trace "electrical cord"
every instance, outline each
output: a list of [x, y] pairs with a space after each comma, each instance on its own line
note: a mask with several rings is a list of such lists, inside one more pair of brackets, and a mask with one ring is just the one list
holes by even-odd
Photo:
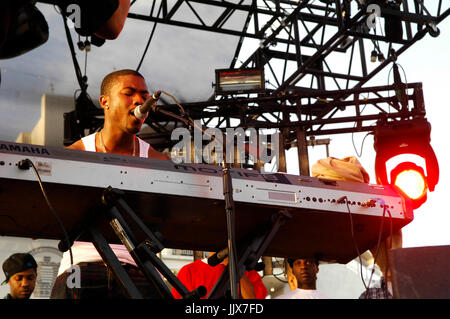
[[[362, 260], [361, 255], [358, 247], [356, 243], [354, 231], [354, 227], [352, 215], [350, 208], [348, 204], [348, 200], [347, 196], [344, 196], [337, 201], [341, 202], [345, 199], [346, 204], [349, 215], [350, 224], [352, 241], [354, 245], [356, 251], [358, 255], [360, 266], [360, 275], [364, 286], [366, 290], [365, 294], [365, 298], [367, 298], [370, 285], [375, 269], [373, 266], [372, 271], [370, 276], [368, 284], [367, 285], [363, 277]], [[381, 242], [381, 238], [385, 216], [387, 211], [391, 217], [389, 210], [386, 210], [386, 206], [385, 202], [381, 199], [377, 198], [373, 200], [381, 201], [383, 208], [383, 213], [378, 237], [377, 246], [376, 252], [374, 258], [374, 264], [375, 266], [378, 256]], [[391, 218], [391, 235], [392, 233], [392, 216]]]
[[349, 215], [350, 226], [351, 230], [351, 234], [352, 242], [356, 251], [357, 252], [360, 264], [360, 274], [362, 281], [363, 285], [367, 291], [368, 287], [365, 282], [364, 278], [362, 274], [362, 261], [361, 254], [357, 245], [355, 236], [354, 231], [354, 227], [352, 215], [350, 208], [348, 204], [348, 200], [347, 196], [344, 196], [337, 201], [339, 203], [343, 201], [345, 198], [345, 201]]
[[186, 113], [184, 109], [175, 98], [176, 97], [174, 97], [170, 94], [162, 90], [160, 90], [160, 92], [165, 94], [171, 98], [180, 109], [182, 113], [182, 116], [186, 115]]
[[45, 200], [50, 210], [56, 219], [60, 227], [63, 232], [65, 241], [69, 248], [71, 266], [73, 266], [73, 256], [69, 237], [67, 232], [60, 218], [53, 207], [48, 197], [44, 188], [38, 171], [34, 164], [29, 158], [23, 160], [18, 163], [18, 167], [21, 169], [27, 169], [31, 166], [33, 169], [38, 181], [41, 190]]
[[284, 265], [284, 262], [280, 262], [279, 260], [275, 258], [275, 262], [277, 266], [283, 269], [283, 271], [279, 273], [272, 273], [273, 277], [279, 281], [283, 283], [288, 283], [288, 281], [283, 279], [279, 278], [279, 276], [281, 277], [285, 276], [283, 277], [287, 278], [287, 275], [283, 263]]
[[[147, 53], [147, 51], [152, 40], [157, 24], [157, 22], [154, 22], [153, 27], [148, 40], [142, 56], [140, 61], [136, 69], [136, 71], [139, 71], [140, 68]], [[159, 16], [162, 9], [162, 3], [159, 8], [157, 16]], [[153, 12], [153, 7], [152, 10]]]
[[[383, 212], [382, 221], [381, 219], [379, 234], [377, 244], [377, 248], [375, 253], [374, 260], [373, 264], [375, 265], [378, 258], [380, 246], [381, 244], [381, 237], [383, 228], [384, 220], [386, 212], [386, 205], [383, 205]], [[366, 289], [365, 297], [367, 300], [368, 294], [368, 289], [369, 291], [371, 280], [372, 282], [373, 275], [375, 271], [375, 267], [373, 267], [369, 279], [369, 283]]]
[[83, 77], [76, 57], [74, 46], [70, 32], [69, 28], [68, 27], [66, 18], [64, 14], [62, 14], [63, 22], [66, 35], [71, 55], [75, 70], [76, 75], [80, 88], [84, 91], [86, 90], [87, 86], [87, 84], [83, 81]]
[[[371, 132], [368, 132], [364, 137], [361, 144], [360, 152], [358, 154], [358, 151], [355, 144], [354, 137], [354, 133], [353, 130], [351, 134], [352, 144], [356, 154], [359, 158], [362, 156], [364, 143], [366, 138], [370, 135], [374, 133]], [[367, 106], [367, 104], [366, 103], [360, 112], [360, 116], [362, 114]], [[355, 121], [353, 128], [355, 128], [357, 123]], [[365, 99], [366, 100], [368, 100], [369, 96], [369, 93]]]
[[[181, 119], [182, 117], [184, 121], [186, 117], [190, 123], [188, 124], [191, 124], [196, 128], [207, 135], [208, 135], [203, 129], [203, 128], [198, 125], [185, 111], [183, 107], [179, 103], [176, 99], [175, 97], [174, 97], [170, 94], [162, 90], [159, 91], [169, 96], [175, 103], [180, 109], [182, 113], [181, 115]], [[215, 140], [214, 136], [209, 135], [209, 136], [211, 139], [211, 141]]]
[[288, 281], [286, 280], [284, 280], [278, 277], [279, 276], [286, 276], [285, 272], [280, 272], [282, 273], [280, 273], [275, 274], [274, 272], [273, 276], [274, 278], [283, 283], [288, 283]]
[[[405, 70], [404, 69], [399, 63], [395, 62], [394, 63], [402, 69], [403, 75], [405, 80], [404, 85], [405, 83], [405, 92], [407, 95], [408, 87], [408, 83]], [[388, 73], [388, 75], [387, 84], [389, 85], [390, 76], [392, 69], [393, 71], [394, 66], [393, 64]], [[388, 113], [390, 113], [390, 103], [388, 103], [389, 105]], [[388, 95], [388, 99], [389, 98], [392, 96]], [[395, 80], [395, 78], [393, 79]], [[395, 81], [394, 82], [395, 85]]]
[[[390, 246], [390, 250], [392, 247], [392, 239], [393, 231], [392, 216], [389, 209], [385, 209], [387, 208], [387, 206], [384, 200], [380, 198], [378, 198], [372, 199], [381, 203], [383, 207], [383, 213], [382, 220], [380, 224], [379, 236], [378, 238], [377, 247], [374, 258], [374, 265], [375, 265], [378, 257], [380, 245], [381, 243], [381, 238], [383, 227], [384, 220], [386, 216], [386, 212], [389, 216], [390, 224], [390, 239], [391, 237]], [[389, 270], [389, 258], [386, 258], [386, 271], [383, 275], [385, 279], [387, 274]], [[369, 286], [372, 279], [375, 269], [376, 268], [373, 268], [369, 279]], [[385, 292], [385, 295], [388, 296], [388, 290], [387, 283], [383, 288]], [[366, 290], [365, 297], [367, 300], [368, 296], [368, 288]]]
[[365, 140], [367, 137], [368, 136], [372, 134], [371, 132], [367, 133], [364, 137], [361, 144], [360, 153], [357, 152], [359, 151], [357, 151], [354, 139], [354, 134], [352, 131], [352, 143], [357, 156], [360, 158], [361, 157], [363, 152], [363, 148]]
[[[390, 271], [390, 267], [389, 258], [386, 258], [386, 274], [384, 274], [384, 275], [386, 279], [386, 283], [385, 288], [384, 286], [386, 296], [388, 296], [388, 290], [387, 279], [387, 275]], [[390, 237], [391, 239], [389, 245], [389, 250], [393, 249], [392, 248], [393, 229], [392, 216], [389, 210], [387, 210], [388, 214], [390, 218]]]

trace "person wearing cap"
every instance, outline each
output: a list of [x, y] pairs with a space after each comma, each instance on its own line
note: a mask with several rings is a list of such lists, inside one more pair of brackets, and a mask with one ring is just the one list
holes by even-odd
[[37, 263], [31, 254], [27, 253], [17, 253], [10, 256], [2, 265], [6, 278], [1, 285], [10, 284], [10, 293], [3, 299], [29, 299], [34, 290], [37, 276]]

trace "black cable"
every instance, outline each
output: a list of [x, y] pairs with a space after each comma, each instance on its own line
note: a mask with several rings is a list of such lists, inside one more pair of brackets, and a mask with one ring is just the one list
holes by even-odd
[[349, 215], [350, 224], [351, 232], [352, 242], [356, 251], [357, 252], [360, 264], [360, 274], [362, 281], [363, 284], [366, 290], [368, 289], [363, 276], [362, 273], [362, 260], [361, 255], [359, 251], [359, 249], [357, 245], [354, 232], [354, 228], [352, 214], [350, 208], [348, 204], [348, 200], [347, 196], [345, 196], [341, 199], [337, 201], [339, 202], [344, 199], [345, 199], [346, 204]]
[[73, 43], [69, 28], [68, 27], [65, 15], [62, 14], [63, 22], [66, 35], [70, 51], [74, 66], [77, 79], [80, 87], [82, 91], [86, 91], [87, 86], [83, 79], [79, 65], [77, 60]]
[[360, 153], [357, 152], [359, 151], [357, 151], [354, 139], [354, 132], [352, 132], [352, 141], [353, 147], [355, 151], [357, 156], [360, 157], [362, 156], [364, 143], [366, 138], [370, 135], [374, 133], [371, 132], [368, 132], [364, 137], [361, 144]]
[[[390, 271], [390, 267], [389, 258], [386, 258], [386, 274], [385, 278], [386, 282], [385, 288], [384, 286], [386, 296], [388, 297], [388, 288], [387, 275]], [[390, 218], [390, 236], [391, 240], [390, 241], [389, 250], [393, 249], [392, 248], [393, 229], [392, 216], [389, 210], [387, 210], [388, 214]]]
[[369, 284], [367, 288], [366, 287], [366, 292], [365, 297], [367, 298], [370, 285], [375, 269], [375, 265], [378, 257], [380, 245], [381, 243], [381, 237], [383, 228], [384, 220], [386, 212], [386, 205], [383, 205], [383, 212], [382, 221], [381, 219], [379, 234], [376, 248], [377, 247], [374, 258], [374, 263], [373, 261], [374, 266], [372, 269], [371, 274], [369, 278]]
[[[405, 70], [404, 69], [399, 63], [395, 62], [393, 64], [395, 64], [401, 68], [405, 79], [405, 93], [407, 96], [408, 88], [408, 83]], [[390, 69], [389, 70], [388, 74], [387, 85], [389, 85], [390, 76], [392, 69], [393, 71], [394, 65], [392, 65]], [[388, 103], [389, 107], [388, 109], [388, 113], [390, 113], [390, 107], [391, 103]], [[388, 91], [388, 98], [390, 98], [391, 97]], [[393, 83], [395, 86], [395, 81]]]
[[153, 37], [154, 33], [157, 23], [155, 22], [152, 29], [151, 34], [149, 38], [145, 48], [142, 56], [137, 68], [136, 67], [136, 71], [139, 71], [140, 68], [144, 59], [148, 49], [151, 41]]
[[285, 273], [286, 272], [284, 272], [277, 274], [273, 274], [273, 277], [279, 281], [283, 283], [288, 283], [288, 281], [286, 280], [284, 280], [278, 277], [279, 276], [284, 276], [282, 275], [286, 276]]
[[[144, 51], [140, 61], [137, 68], [136, 67], [136, 71], [139, 71], [140, 68], [144, 59], [148, 49], [151, 41], [153, 37], [157, 23], [158, 22], [154, 22], [154, 23], [150, 36], [148, 40]], [[157, 15], [158, 17], [160, 13], [162, 8], [162, 6], [161, 4]]]
[[[87, 63], [88, 51], [89, 50], [85, 49], [85, 54], [84, 69], [84, 77], [86, 77], [87, 73]], [[87, 40], [88, 38], [86, 37], [86, 41], [89, 41]]]
[[[368, 132], [364, 137], [361, 144], [360, 153], [357, 151], [354, 139], [354, 131], [353, 133], [352, 131], [351, 136], [353, 147], [357, 156], [360, 157], [362, 156], [364, 143], [368, 135], [372, 134], [372, 132]], [[368, 104], [366, 104], [359, 113], [361, 115], [364, 111], [367, 105]], [[355, 122], [354, 126], [353, 127], [355, 128], [357, 123]], [[368, 99], [369, 95], [368, 95], [366, 99]]]
[[70, 241], [68, 234], [60, 218], [54, 209], [49, 200], [42, 183], [39, 173], [34, 164], [30, 159], [23, 160], [30, 164], [33, 169], [35, 173], [42, 192], [46, 202], [50, 210], [56, 219], [59, 225], [63, 232], [65, 241], [69, 248], [71, 267], [73, 266], [73, 258]]

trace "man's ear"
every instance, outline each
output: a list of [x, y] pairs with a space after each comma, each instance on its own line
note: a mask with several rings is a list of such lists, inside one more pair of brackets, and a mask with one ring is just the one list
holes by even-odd
[[289, 286], [291, 291], [296, 290], [294, 289], [298, 288], [298, 283], [296, 277], [291, 273], [287, 275], [288, 281]]
[[109, 108], [109, 104], [108, 106], [109, 101], [109, 97], [106, 95], [101, 95], [99, 99], [100, 106], [104, 109], [104, 110]]

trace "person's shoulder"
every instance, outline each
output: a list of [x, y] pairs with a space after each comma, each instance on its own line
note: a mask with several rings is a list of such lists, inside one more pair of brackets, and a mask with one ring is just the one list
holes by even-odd
[[77, 141], [70, 145], [66, 147], [66, 149], [83, 150], [84, 152], [85, 148], [84, 145], [81, 139]]
[[150, 145], [149, 144], [148, 154], [148, 158], [151, 158], [165, 160], [170, 160], [170, 157], [156, 150]]

